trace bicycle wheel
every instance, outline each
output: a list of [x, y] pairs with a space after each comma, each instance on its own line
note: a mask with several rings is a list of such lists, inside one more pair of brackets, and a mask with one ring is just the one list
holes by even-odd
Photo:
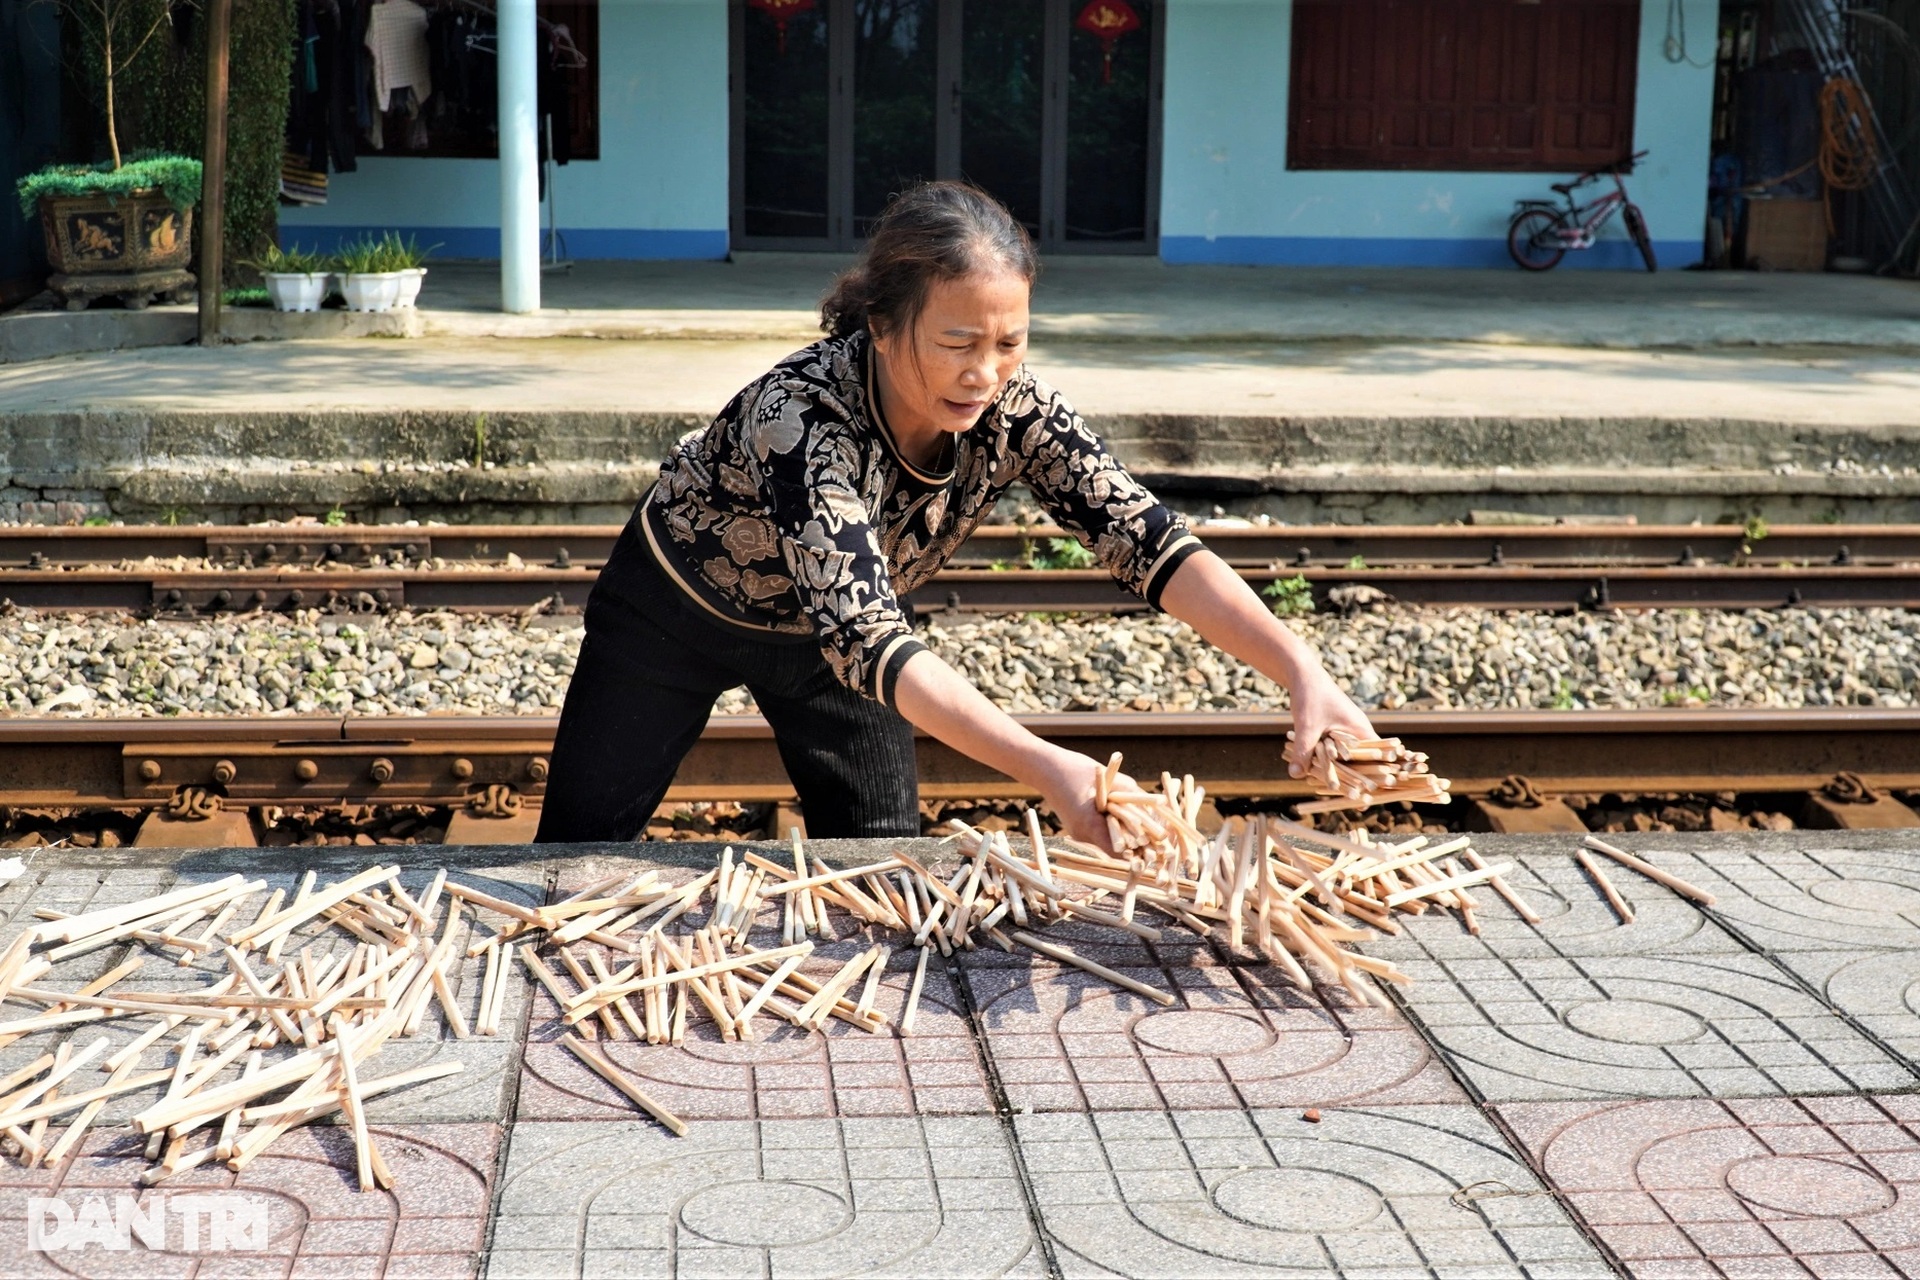
[[1637, 206], [1631, 203], [1626, 203], [1622, 211], [1626, 227], [1644, 262], [1647, 272], [1657, 272], [1656, 255], [1644, 217]]
[[1507, 241], [1510, 254], [1518, 266], [1529, 271], [1547, 271], [1556, 265], [1567, 251], [1554, 235], [1563, 220], [1563, 214], [1545, 208], [1522, 209], [1511, 221]]

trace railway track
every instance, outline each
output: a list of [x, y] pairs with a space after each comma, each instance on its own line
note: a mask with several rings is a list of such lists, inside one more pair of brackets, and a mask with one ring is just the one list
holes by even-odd
[[[1295, 576], [1305, 579], [1319, 608], [1338, 602], [1348, 588], [1365, 587], [1410, 604], [1540, 610], [1673, 607], [1920, 607], [1920, 526], [1789, 526], [1758, 533], [1739, 526], [1396, 527], [1392, 526], [1208, 527], [1202, 535], [1258, 589]], [[618, 535], [619, 526], [348, 526], [0, 528], [0, 598], [34, 609], [128, 612], [178, 617], [315, 608], [333, 611], [578, 609]], [[1058, 529], [993, 526], [980, 529], [954, 564], [911, 597], [921, 612], [1115, 612], [1142, 608], [1101, 570], [1024, 568], [1033, 550], [1062, 535]]]
[[[229, 843], [193, 821], [254, 806], [438, 804], [462, 811], [452, 843], [526, 840], [547, 782], [553, 717], [419, 717], [415, 718], [0, 719], [0, 805], [75, 810], [97, 807], [160, 811], [171, 842]], [[1830, 826], [1920, 826], [1920, 818], [1883, 792], [1920, 788], [1920, 710], [1866, 708], [1822, 711], [1382, 712], [1375, 726], [1427, 750], [1481, 825], [1497, 830], [1583, 830], [1558, 796], [1569, 794], [1804, 793]], [[1021, 717], [1037, 734], [1099, 758], [1118, 750], [1138, 777], [1191, 773], [1218, 799], [1301, 800], [1308, 791], [1287, 774], [1280, 750], [1289, 721], [1281, 715], [1069, 714]], [[669, 801], [791, 802], [793, 796], [767, 724], [756, 716], [715, 718], [680, 770]], [[1033, 798], [1018, 785], [922, 735], [918, 743], [922, 797], [929, 800]]]

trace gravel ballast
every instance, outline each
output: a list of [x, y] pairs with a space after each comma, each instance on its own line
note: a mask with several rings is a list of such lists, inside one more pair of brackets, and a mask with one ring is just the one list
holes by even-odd
[[[1319, 649], [1330, 671], [1367, 707], [1442, 706], [1489, 709], [1654, 707], [1693, 704], [1752, 706], [1912, 705], [1920, 687], [1920, 614], [1894, 609], [1542, 614], [1385, 606], [1348, 615], [1321, 614], [1289, 620]], [[15, 612], [0, 618], [0, 685], [7, 713], [86, 716], [314, 714], [552, 714], [560, 707], [582, 635], [577, 618], [504, 619], [446, 614], [248, 616], [186, 623]], [[1174, 710], [1271, 710], [1285, 707], [1284, 691], [1165, 616], [1055, 618], [1001, 615], [926, 621], [926, 642], [1009, 711]], [[752, 710], [744, 690], [720, 698], [720, 714]]]

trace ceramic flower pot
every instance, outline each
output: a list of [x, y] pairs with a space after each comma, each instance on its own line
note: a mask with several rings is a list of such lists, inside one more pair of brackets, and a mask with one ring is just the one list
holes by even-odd
[[263, 273], [263, 281], [276, 311], [287, 312], [310, 312], [319, 310], [328, 292], [329, 274], [324, 272], [302, 273], [270, 273]]
[[427, 270], [423, 267], [404, 269], [400, 272], [401, 280], [399, 295], [396, 305], [402, 308], [413, 307], [421, 290]]
[[364, 312], [381, 312], [391, 310], [397, 305], [401, 292], [402, 272], [379, 272], [375, 273], [346, 273], [342, 279], [341, 293], [349, 310]]
[[191, 255], [192, 208], [176, 209], [159, 190], [144, 190], [121, 196], [96, 195], [65, 197], [42, 196], [39, 207], [48, 260], [53, 270], [60, 274], [123, 273], [186, 268]]

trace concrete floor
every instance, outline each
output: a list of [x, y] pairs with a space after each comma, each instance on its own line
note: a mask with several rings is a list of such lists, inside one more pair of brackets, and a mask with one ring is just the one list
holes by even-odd
[[[1034, 294], [1036, 337], [1233, 343], [1314, 341], [1409, 342], [1482, 342], [1630, 348], [1805, 345], [1920, 347], [1920, 282], [1854, 275], [1675, 271], [1655, 274], [1564, 270], [1534, 276], [1517, 270], [1168, 266], [1152, 258], [1059, 258], [1047, 259]], [[730, 263], [591, 262], [543, 276], [543, 315], [528, 319], [500, 316], [497, 266], [447, 262], [433, 267], [421, 303], [428, 332], [458, 336], [659, 335], [792, 338], [817, 336], [817, 303], [847, 259], [817, 254], [741, 253]]]
[[[1920, 513], [1920, 364], [1904, 353], [1860, 348], [1629, 350], [1488, 343], [1161, 343], [1044, 339], [1033, 347], [1031, 367], [1062, 390], [1127, 463], [1167, 493], [1240, 494], [1244, 512], [1294, 521], [1361, 518], [1375, 523], [1458, 519], [1475, 507], [1634, 515], [1645, 521], [1683, 523], [1749, 507], [1777, 523], [1827, 518], [1912, 520]], [[453, 338], [264, 342], [219, 349], [177, 346], [0, 365], [0, 460], [20, 494], [84, 495], [133, 520], [173, 507], [221, 521], [342, 507], [387, 518], [473, 518], [478, 503], [495, 519], [619, 519], [645, 489], [666, 449], [806, 337], [755, 340]], [[474, 458], [483, 420], [487, 469], [440, 470]]]
[[[1655, 274], [1564, 270], [1534, 276], [1517, 270], [1171, 266], [1146, 258], [1061, 257], [1046, 261], [1034, 294], [1035, 337], [1076, 340], [1226, 343], [1487, 343], [1636, 349], [1813, 346], [1920, 349], [1920, 282], [1860, 275], [1676, 271]], [[818, 302], [848, 258], [825, 254], [739, 253], [729, 262], [587, 262], [542, 277], [544, 310], [530, 317], [500, 314], [497, 263], [454, 261], [431, 263], [417, 315], [281, 317], [241, 309], [233, 327], [250, 337], [282, 330], [293, 336], [597, 337], [608, 338], [693, 337], [802, 343], [818, 336]], [[192, 309], [159, 305], [137, 315], [105, 307], [70, 317], [43, 295], [0, 317], [0, 361], [34, 359], [62, 350], [101, 350], [192, 341]]]
[[[889, 1276], [1866, 1277], [1920, 1273], [1920, 923], [1920, 880], [1906, 833], [1794, 833], [1638, 837], [1636, 851], [1718, 896], [1707, 911], [1636, 875], [1614, 878], [1638, 917], [1624, 927], [1572, 862], [1572, 838], [1481, 836], [1476, 843], [1546, 919], [1536, 929], [1490, 901], [1474, 938], [1453, 918], [1405, 918], [1405, 934], [1367, 947], [1413, 976], [1390, 1010], [1362, 1010], [1339, 988], [1300, 992], [1262, 961], [1168, 927], [1157, 944], [1082, 925], [1050, 930], [1072, 948], [1177, 996], [1164, 1010], [1072, 969], [987, 949], [931, 966], [915, 1035], [773, 1031], [750, 1043], [722, 1044], [698, 1014], [683, 1048], [614, 1041], [608, 1051], [691, 1130], [675, 1140], [558, 1048], [556, 1007], [514, 968], [501, 1038], [456, 1042], [438, 1021], [380, 1053], [375, 1073], [458, 1056], [466, 1072], [375, 1101], [369, 1118], [400, 1183], [391, 1195], [351, 1191], [351, 1143], [337, 1126], [297, 1131], [238, 1179], [220, 1169], [193, 1175], [193, 1187], [265, 1199], [273, 1237], [264, 1255], [223, 1258], [174, 1246], [168, 1254], [14, 1252], [9, 1274], [492, 1276]], [[326, 880], [361, 869], [350, 850], [157, 853], [82, 850], [0, 889], [0, 909], [17, 922], [42, 905], [75, 911], [242, 869], [283, 886], [310, 865]], [[444, 857], [464, 882], [524, 903], [567, 892], [605, 873], [612, 855], [688, 878], [718, 851], [685, 845], [530, 850], [419, 850], [407, 878], [422, 885]], [[0, 1169], [0, 1222], [17, 1234], [29, 1195], [114, 1196], [143, 1166], [118, 1128], [146, 1097], [115, 1102], [78, 1158], [55, 1170]], [[38, 985], [67, 989], [120, 960], [105, 951], [68, 963]], [[913, 958], [902, 953], [888, 969], [876, 1004], [898, 1015]], [[830, 860], [868, 861], [892, 846], [822, 842]], [[831, 966], [869, 944], [851, 932], [808, 962]], [[42, 1052], [42, 1034], [0, 1049], [0, 1070]], [[482, 962], [471, 960], [455, 985], [471, 993]]]
[[[1065, 393], [1129, 464], [1166, 492], [1289, 521], [1411, 522], [1460, 519], [1473, 509], [1619, 515], [1666, 523], [1757, 513], [1772, 521], [1920, 520], [1920, 282], [1845, 275], [1343, 270], [1170, 267], [1138, 258], [1049, 261], [1037, 292], [1033, 367]], [[549, 310], [526, 318], [494, 312], [495, 267], [461, 262], [434, 265], [418, 313], [371, 317], [234, 312], [249, 329], [309, 337], [207, 349], [190, 346], [187, 313], [16, 314], [0, 319], [0, 340], [41, 325], [15, 346], [57, 349], [58, 325], [186, 326], [168, 344], [0, 365], [0, 520], [67, 502], [128, 519], [256, 520], [342, 508], [361, 519], [618, 520], [649, 484], [662, 451], [780, 357], [819, 336], [813, 306], [842, 260], [813, 255], [757, 254], [729, 263], [588, 263], [546, 280]], [[483, 413], [491, 467], [450, 475], [443, 468], [473, 456]], [[374, 319], [389, 325], [388, 340], [360, 335]]]
[[[1033, 347], [1029, 365], [1085, 414], [1107, 420], [1143, 415], [1262, 417], [1380, 424], [1417, 418], [1574, 419], [1603, 423], [1778, 421], [1816, 429], [1900, 425], [1914, 421], [1920, 398], [1920, 361], [1892, 351], [1807, 349], [1763, 353], [1702, 350], [1645, 352], [1538, 345], [1424, 342], [1417, 344], [1126, 344], [1046, 339]], [[711, 341], [428, 338], [411, 341], [265, 342], [224, 349], [177, 347], [77, 356], [0, 369], [0, 413], [207, 410], [233, 414], [329, 412], [712, 415], [743, 386], [796, 348], [796, 340]], [[1656, 465], [1680, 459], [1629, 456], [1626, 465]]]

